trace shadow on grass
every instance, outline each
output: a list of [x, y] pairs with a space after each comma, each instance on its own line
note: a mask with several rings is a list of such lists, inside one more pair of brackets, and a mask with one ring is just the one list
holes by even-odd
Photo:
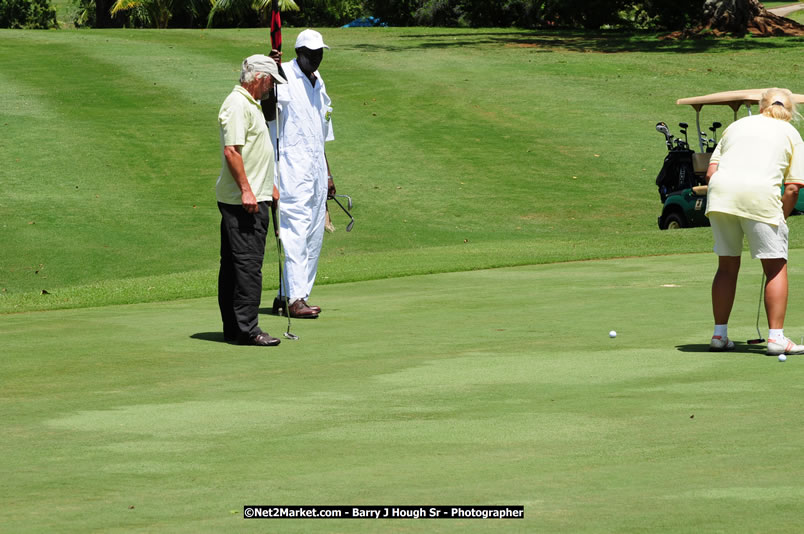
[[[766, 348], [764, 344], [757, 345], [738, 342], [735, 342], [735, 346], [734, 350], [725, 352], [727, 353], [731, 353], [757, 355], [761, 355], [765, 356], [765, 352]], [[677, 345], [676, 349], [681, 352], [693, 353], [696, 352], [709, 352], [709, 344], [687, 344], [685, 345]], [[725, 354], [723, 353], [713, 352], [714, 355], [721, 354]]]
[[202, 333], [197, 333], [190, 336], [192, 339], [196, 339], [204, 341], [217, 342], [222, 343], [229, 344], [229, 342], [225, 340], [222, 332], [200, 332]]
[[434, 49], [439, 48], [469, 47], [481, 45], [497, 45], [538, 49], [543, 52], [562, 50], [581, 52], [615, 53], [620, 52], [656, 52], [701, 53], [715, 49], [723, 51], [768, 50], [799, 48], [804, 44], [804, 38], [797, 37], [785, 38], [718, 38], [709, 36], [690, 39], [665, 39], [662, 34], [650, 33], [612, 31], [606, 32], [514, 30], [499, 32], [457, 31], [453, 32], [412, 34], [400, 36], [401, 39], [421, 41], [408, 47], [389, 44], [356, 44], [352, 48], [368, 52], [375, 51], [391, 52], [414, 48]]

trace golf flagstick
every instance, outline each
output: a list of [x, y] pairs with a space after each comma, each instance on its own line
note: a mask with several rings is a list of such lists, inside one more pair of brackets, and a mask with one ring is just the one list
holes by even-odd
[[[284, 305], [284, 311], [288, 320], [287, 330], [284, 334], [285, 339], [298, 340], [298, 336], [290, 332], [291, 326], [291, 321], [289, 309], [288, 293], [283, 270], [284, 250], [281, 240], [280, 233], [281, 212], [278, 205], [279, 201], [272, 202], [272, 214], [277, 247], [277, 258], [279, 269], [279, 292]], [[281, 53], [282, 44], [280, 11], [278, 5], [278, 0], [272, 0], [272, 12], [270, 29], [271, 47]], [[279, 151], [280, 127], [278, 97], [278, 90], [275, 83], [274, 88], [274, 102], [275, 108], [274, 112], [275, 128], [275, 166], [277, 190], [281, 190], [281, 175], [279, 163]], [[277, 65], [281, 75], [282, 73], [281, 61]]]

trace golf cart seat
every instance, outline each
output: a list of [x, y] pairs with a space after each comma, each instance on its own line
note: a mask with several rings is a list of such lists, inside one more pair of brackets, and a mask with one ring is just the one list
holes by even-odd
[[692, 154], [692, 161], [694, 172], [699, 175], [705, 175], [706, 174], [711, 156], [711, 152], [700, 152]]

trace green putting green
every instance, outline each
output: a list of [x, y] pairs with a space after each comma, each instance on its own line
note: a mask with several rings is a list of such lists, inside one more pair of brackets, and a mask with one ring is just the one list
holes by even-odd
[[[273, 348], [239, 347], [222, 343], [215, 299], [208, 298], [159, 303], [9, 315], [1, 323], [4, 422], [0, 453], [5, 462], [0, 527], [3, 532], [266, 532], [741, 532], [794, 532], [804, 509], [801, 444], [801, 357], [792, 356], [783, 364], [762, 354], [763, 347], [739, 343], [753, 336], [760, 273], [758, 263], [745, 260], [729, 335], [739, 342], [733, 353], [715, 354], [705, 351], [711, 331], [709, 287], [716, 259], [711, 253], [532, 266], [331, 285], [316, 290], [314, 302], [325, 308], [320, 320], [293, 320], [292, 331], [302, 339]], [[526, 520], [372, 521], [316, 520], [244, 521], [245, 504], [423, 504], [524, 504]], [[791, 302], [786, 331], [794, 340], [804, 333], [802, 251], [791, 253]], [[287, 327], [285, 318], [261, 315], [262, 327], [277, 336]]]

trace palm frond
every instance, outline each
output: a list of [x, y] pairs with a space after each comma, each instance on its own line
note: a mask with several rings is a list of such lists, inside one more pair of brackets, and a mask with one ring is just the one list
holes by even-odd
[[299, 11], [301, 7], [299, 7], [294, 0], [278, 0], [278, 6], [281, 11]]
[[110, 10], [111, 14], [116, 14], [116, 13], [134, 8], [141, 4], [141, 0], [116, 0], [112, 6]]
[[[296, 3], [294, 0], [278, 0], [278, 6], [280, 11], [300, 11], [300, 7]], [[271, 8], [271, 0], [256, 0], [253, 4], [261, 10]]]

